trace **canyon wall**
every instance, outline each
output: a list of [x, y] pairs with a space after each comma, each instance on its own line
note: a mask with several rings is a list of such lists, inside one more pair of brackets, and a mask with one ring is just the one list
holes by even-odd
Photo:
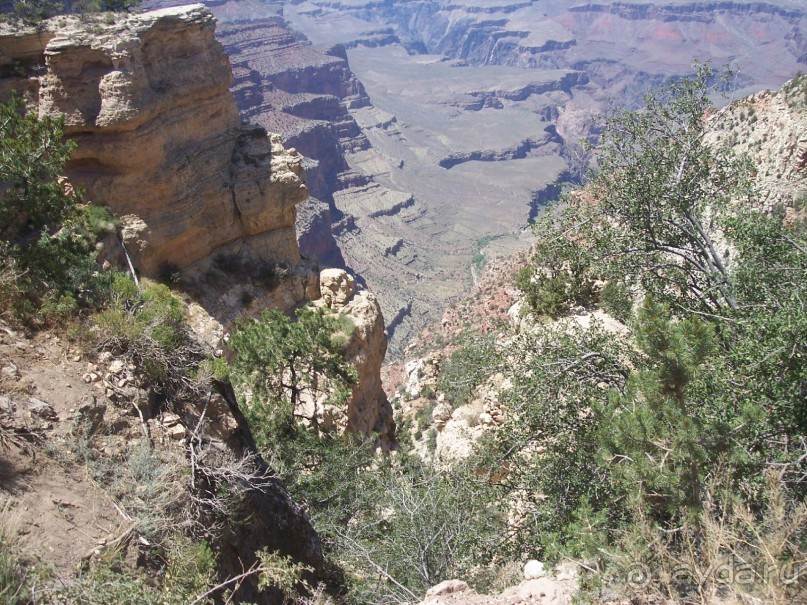
[[292, 29], [282, 16], [267, 6], [263, 15], [248, 15], [248, 8], [233, 1], [210, 6], [221, 21], [216, 33], [230, 56], [234, 75], [232, 89], [243, 118], [281, 136], [286, 146], [302, 153], [310, 199], [298, 206], [297, 235], [301, 253], [327, 266], [346, 268], [355, 274], [361, 285], [376, 292], [390, 331], [393, 351], [402, 347], [408, 337], [441, 312], [443, 300], [419, 289], [419, 275], [426, 269], [414, 253], [413, 223], [421, 219], [425, 210], [408, 190], [386, 187], [377, 183], [372, 170], [354, 169], [354, 158], [376, 153], [353, 113], [360, 109], [373, 111], [364, 88], [350, 69], [344, 45], [313, 46], [306, 37]]
[[[583, 70], [600, 86], [609, 87], [615, 105], [638, 101], [642, 91], [662, 78], [688, 71], [693, 60], [711, 60], [717, 65], [729, 63], [740, 69], [740, 77], [732, 84], [743, 92], [753, 92], [760, 86], [778, 86], [807, 65], [807, 12], [803, 3], [793, 0], [774, 2], [704, 0], [687, 2], [664, 1], [652, 2], [635, 1], [584, 3], [567, 0], [547, 0], [540, 3], [511, 0], [496, 2], [429, 0], [418, 2], [395, 0], [389, 2], [313, 2], [313, 7], [297, 9], [304, 20], [334, 23], [338, 18], [346, 31], [335, 37], [347, 45], [364, 39], [363, 29], [386, 27], [409, 51], [442, 55], [474, 65], [506, 65], [524, 68], [571, 68]], [[322, 29], [336, 30], [330, 23]]]
[[[307, 199], [303, 157], [292, 149], [284, 149], [279, 134], [268, 134], [263, 125], [242, 123], [230, 86], [233, 80], [230, 62], [215, 34], [215, 17], [201, 4], [129, 15], [57, 17], [21, 34], [9, 28], [0, 32], [0, 51], [6, 64], [0, 79], [0, 93], [22, 92], [30, 109], [42, 116], [65, 115], [65, 134], [78, 144], [66, 169], [71, 182], [85, 188], [87, 200], [108, 206], [123, 219], [122, 235], [135, 267], [146, 276], [177, 279], [191, 298], [191, 324], [201, 339], [217, 349], [223, 336], [243, 314], [258, 315], [265, 308], [289, 309], [302, 302], [320, 297], [316, 263], [302, 260], [297, 243], [295, 206]], [[351, 417], [371, 406], [388, 406], [378, 375], [386, 348], [384, 320], [378, 305], [357, 311], [356, 323], [363, 326], [362, 354], [348, 353], [361, 379], [346, 414]], [[323, 61], [334, 76], [322, 84], [329, 92], [362, 99], [361, 85], [346, 78], [343, 57]], [[307, 58], [296, 72], [292, 62], [281, 57], [279, 72], [291, 81], [320, 81]], [[318, 106], [312, 95], [301, 94], [300, 106]], [[366, 433], [375, 427], [352, 424], [348, 427]], [[385, 439], [393, 439], [394, 427], [385, 425]], [[326, 148], [321, 157], [331, 158]], [[240, 68], [238, 78], [247, 76]]]
[[6, 77], [2, 88], [24, 90], [29, 104], [38, 106], [39, 115], [65, 115], [65, 134], [79, 144], [67, 168], [69, 179], [86, 190], [86, 199], [109, 206], [119, 216], [135, 215], [139, 220], [129, 250], [137, 267], [146, 275], [156, 275], [165, 267], [185, 269], [218, 253], [235, 251], [244, 257], [296, 266], [300, 259], [295, 234], [295, 206], [306, 198], [301, 155], [284, 150], [278, 137], [269, 137], [261, 127], [242, 124], [230, 91], [231, 69], [223, 47], [214, 38], [214, 18], [202, 4], [135, 15], [117, 15], [105, 21], [67, 17], [47, 21], [43, 30], [25, 37], [31, 43], [21, 44], [13, 37], [0, 41], [6, 62], [25, 66]]
[[298, 239], [302, 253], [330, 266], [344, 266], [344, 260], [332, 234], [332, 224], [338, 213], [334, 206], [332, 193], [339, 188], [339, 174], [349, 170], [344, 154], [349, 150], [366, 147], [368, 142], [348, 112], [348, 106], [360, 106], [368, 101], [361, 84], [350, 71], [343, 49], [337, 48], [324, 52], [313, 49], [301, 35], [289, 29], [280, 15], [247, 21], [222, 22], [218, 35], [231, 57], [234, 75], [232, 90], [242, 115], [249, 121], [281, 135], [287, 147], [293, 147], [305, 156], [305, 167], [311, 198], [299, 208]]

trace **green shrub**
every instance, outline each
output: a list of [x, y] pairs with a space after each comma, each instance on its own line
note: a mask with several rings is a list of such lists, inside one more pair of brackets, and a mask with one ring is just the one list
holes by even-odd
[[152, 381], [158, 388], [185, 388], [183, 378], [198, 375], [198, 365], [204, 358], [201, 348], [194, 340], [186, 323], [181, 301], [163, 284], [149, 285], [140, 293], [134, 283], [124, 274], [112, 273], [108, 307], [92, 316], [98, 335], [98, 347], [130, 358]]
[[576, 221], [571, 211], [554, 209], [543, 214], [539, 220], [534, 224], [533, 229], [539, 239], [536, 245], [531, 264], [518, 272], [515, 281], [516, 285], [524, 294], [524, 298], [530, 310], [539, 315], [556, 318], [568, 312], [575, 306], [587, 306], [595, 301], [594, 281], [592, 263], [588, 249], [567, 237], [570, 221]]
[[119, 226], [119, 221], [108, 207], [95, 204], [87, 204], [83, 209], [87, 224], [88, 231], [97, 239], [108, 234], [115, 233]]
[[334, 347], [344, 349], [350, 341], [351, 337], [355, 330], [355, 324], [350, 316], [341, 313], [334, 316], [338, 323], [338, 328], [332, 333], [331, 340]]
[[109, 276], [99, 272], [96, 261], [95, 241], [102, 232], [114, 226], [108, 211], [92, 205], [82, 206], [80, 191], [70, 191], [57, 180], [76, 144], [62, 139], [64, 119], [44, 118], [40, 120], [33, 114], [24, 115], [22, 101], [13, 95], [9, 102], [0, 106], [0, 154], [4, 158], [0, 170], [0, 182], [3, 186], [0, 201], [0, 259], [4, 266], [0, 284], [0, 314], [34, 326], [60, 321], [74, 314], [81, 307], [95, 307], [103, 303], [109, 286]]
[[[327, 394], [330, 403], [343, 406], [355, 381], [355, 370], [345, 361], [343, 349], [345, 318], [327, 314], [320, 310], [305, 307], [297, 310], [295, 321], [277, 310], [265, 311], [259, 321], [250, 319], [237, 324], [229, 342], [236, 354], [231, 373], [237, 384], [251, 392], [251, 399], [244, 408], [258, 444], [264, 450], [270, 449], [285, 459], [283, 440], [297, 434], [296, 417], [300, 412], [300, 405], [308, 393], [313, 401]], [[318, 410], [307, 420], [316, 427]]]
[[[212, 552], [204, 541], [195, 542], [176, 534], [168, 548], [160, 552], [163, 565], [147, 574], [144, 569], [129, 569], [123, 563], [118, 553], [112, 553], [92, 565], [89, 570], [83, 572], [72, 582], [62, 583], [42, 592], [39, 602], [45, 605], [59, 605], [63, 603], [85, 603], [89, 605], [119, 605], [123, 603], [135, 605], [186, 605], [205, 594], [214, 582], [215, 562]], [[199, 602], [208, 605], [214, 602], [212, 598], [203, 599]]]
[[629, 288], [625, 285], [617, 281], [609, 281], [604, 287], [600, 294], [600, 306], [606, 312], [623, 323], [627, 323], [631, 316], [633, 308], [632, 294]]
[[459, 340], [457, 349], [444, 359], [441, 365], [438, 378], [437, 390], [445, 394], [446, 402], [453, 407], [457, 407], [469, 401], [475, 389], [498, 370], [502, 362], [502, 353], [496, 349], [494, 336], [487, 336], [470, 333], [464, 333]]

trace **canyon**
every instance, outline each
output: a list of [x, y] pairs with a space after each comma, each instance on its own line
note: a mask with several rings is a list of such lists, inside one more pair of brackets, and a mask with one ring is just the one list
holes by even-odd
[[[369, 291], [354, 292], [352, 277], [340, 269], [322, 272], [300, 254], [296, 236], [296, 206], [308, 199], [302, 156], [257, 124], [242, 123], [230, 86], [233, 78], [229, 59], [214, 36], [215, 18], [205, 6], [197, 4], [134, 14], [56, 17], [35, 27], [0, 25], [0, 100], [18, 94], [28, 110], [42, 118], [63, 118], [64, 136], [76, 144], [59, 180], [67, 193], [80, 189], [85, 201], [108, 207], [120, 220], [96, 246], [104, 268], [129, 272], [138, 293], [154, 291], [156, 281], [168, 282], [184, 296], [178, 304], [197, 345], [213, 356], [228, 357], [227, 335], [237, 323], [270, 308], [289, 312], [309, 300], [350, 327], [344, 337], [343, 354], [356, 378], [340, 409], [329, 409], [329, 429], [376, 436], [384, 448], [394, 443], [395, 425], [379, 376], [388, 341], [379, 303]], [[272, 472], [260, 456], [232, 387], [227, 379], [210, 386], [204, 405], [191, 391], [166, 406], [167, 395], [125, 352], [87, 351], [72, 343], [71, 364], [59, 358], [59, 336], [36, 341], [23, 333], [4, 327], [0, 345], [3, 429], [29, 434], [29, 424], [41, 411], [48, 422], [35, 427], [55, 445], [75, 439], [78, 424], [87, 422], [103, 463], [112, 465], [143, 436], [163, 456], [181, 466], [188, 434], [215, 459], [245, 461], [253, 472], [268, 478]], [[254, 563], [257, 551], [267, 547], [306, 565], [314, 578], [324, 563], [319, 538], [299, 505], [292, 500], [277, 477], [247, 496], [241, 529], [215, 536], [225, 574], [238, 574], [237, 565]], [[62, 541], [71, 530], [38, 506], [41, 483], [38, 479], [19, 492], [25, 523], [37, 527], [32, 545], [64, 550]], [[101, 492], [89, 482], [56, 466], [48, 465], [44, 477], [71, 498], [95, 498]], [[74, 568], [80, 554], [115, 537], [101, 535], [83, 515], [75, 526], [90, 540], [48, 561], [58, 569]], [[275, 602], [278, 592], [258, 590], [255, 578], [241, 586], [242, 596], [262, 603]], [[9, 464], [9, 473], [32, 474], [24, 449]], [[34, 417], [15, 389], [17, 381], [27, 393], [36, 393]], [[103, 510], [105, 520], [115, 520], [115, 511]], [[40, 514], [47, 520], [41, 528], [35, 521]], [[120, 539], [130, 540], [134, 525]], [[29, 356], [34, 348], [48, 353]]]
[[[636, 105], [648, 88], [689, 72], [694, 59], [733, 65], [734, 76], [725, 86], [728, 100], [779, 85], [807, 65], [807, 13], [801, 3], [638, 1], [584, 4], [567, 0], [474, 2], [318, 1], [279, 3], [253, 1], [206, 3], [219, 21], [218, 36], [230, 56], [235, 76], [232, 86], [242, 117], [280, 135], [283, 142], [301, 153], [311, 200], [298, 206], [298, 240], [302, 253], [328, 266], [346, 267], [359, 276], [359, 285], [377, 292], [390, 335], [389, 358], [398, 358], [418, 330], [439, 318], [444, 308], [472, 289], [480, 266], [489, 258], [528, 246], [531, 236], [527, 227], [546, 202], [559, 196], [565, 183], [581, 182], [590, 161], [584, 142], [596, 142], [599, 131], [593, 117], [618, 107]], [[176, 0], [150, 0], [146, 6], [177, 4]]]
[[[65, 115], [65, 133], [78, 147], [66, 169], [69, 185], [83, 188], [89, 201], [110, 206], [121, 219], [120, 229], [103, 243], [102, 259], [153, 281], [166, 281], [184, 294], [180, 305], [199, 341], [226, 358], [226, 333], [244, 316], [257, 316], [266, 308], [292, 309], [307, 301], [344, 319], [344, 355], [357, 371], [346, 408], [314, 407], [318, 426], [376, 436], [381, 449], [396, 449], [396, 424], [380, 378], [386, 352], [396, 362], [419, 331], [419, 346], [433, 353], [411, 366], [402, 415], [421, 416], [438, 382], [436, 341], [452, 341], [469, 328], [487, 332], [521, 318], [512, 305], [520, 296], [510, 281], [531, 238], [527, 225], [567, 184], [582, 180], [590, 159], [579, 139], [595, 141], [599, 130], [591, 115], [637, 100], [647, 86], [672, 79], [689, 68], [683, 51], [733, 59], [741, 68], [727, 89], [730, 96], [774, 84], [805, 62], [805, 10], [797, 5], [732, 2], [573, 4], [566, 2], [307, 2], [279, 5], [250, 0], [163, 7], [154, 12], [100, 17], [65, 17], [21, 33], [0, 28], [0, 98], [19, 90], [29, 108], [43, 117]], [[132, 359], [82, 350], [72, 340], [45, 333], [34, 338], [0, 324], [1, 414], [24, 434], [29, 423], [53, 445], [75, 439], [80, 422], [93, 427], [100, 456], [133, 465], [123, 454], [144, 437], [178, 465], [195, 465], [203, 445], [227, 462], [256, 456], [256, 446], [232, 388], [219, 380], [203, 400], [193, 395], [165, 409]], [[768, 197], [759, 202], [766, 209], [783, 207], [789, 221], [800, 220], [807, 152], [799, 93], [791, 87], [790, 97], [763, 92], [716, 114], [713, 138], [761, 157], [757, 176]], [[65, 573], [80, 561], [64, 538], [77, 527], [89, 559], [117, 540], [134, 536], [134, 524], [120, 538], [96, 524], [127, 516], [105, 503], [98, 518], [85, 503], [103, 498], [102, 489], [76, 471], [62, 475], [54, 458], [38, 472], [22, 447], [11, 460], [32, 483], [24, 489], [24, 519], [33, 540], [59, 552]], [[307, 515], [257, 456], [264, 483], [249, 498], [243, 521], [216, 543], [224, 577], [238, 577], [266, 546], [309, 566], [312, 580], [325, 568], [322, 544]], [[497, 425], [504, 416], [497, 403], [504, 376], [474, 394], [473, 411], [435, 407], [430, 416], [437, 458], [455, 458], [465, 428]], [[282, 594], [267, 593], [252, 578], [239, 596], [263, 603], [281, 602]], [[428, 593], [429, 598], [455, 593], [447, 602], [477, 601], [461, 582]], [[752, 42], [764, 49], [748, 64]], [[42, 500], [38, 495], [55, 484], [59, 491]], [[205, 421], [210, 435], [197, 436]]]

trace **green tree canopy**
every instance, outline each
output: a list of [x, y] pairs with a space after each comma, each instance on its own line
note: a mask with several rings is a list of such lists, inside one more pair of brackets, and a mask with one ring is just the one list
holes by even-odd
[[[272, 442], [279, 435], [295, 433], [296, 419], [301, 413], [301, 405], [306, 394], [313, 403], [326, 392], [333, 403], [345, 403], [355, 380], [354, 369], [345, 361], [343, 344], [336, 336], [344, 326], [337, 317], [309, 307], [304, 307], [296, 311], [296, 321], [277, 310], [265, 311], [259, 320], [249, 319], [238, 324], [230, 340], [230, 346], [237, 352], [232, 372], [239, 384], [243, 385], [250, 394], [249, 413], [255, 420], [253, 426], [258, 432], [257, 439], [265, 445]], [[316, 428], [317, 412], [315, 408], [308, 419]]]
[[81, 204], [81, 192], [73, 190], [58, 181], [76, 144], [63, 138], [63, 118], [38, 118], [32, 113], [25, 113], [22, 101], [14, 94], [8, 103], [0, 105], [0, 258], [4, 261], [0, 275], [0, 313], [20, 318], [27, 323], [37, 323], [47, 316], [62, 315], [72, 312], [78, 304], [90, 302], [99, 296], [108, 280], [97, 272], [94, 244], [102, 222], [107, 223], [108, 213], [97, 207], [91, 212]]
[[0, 190], [2, 197], [0, 208], [0, 234], [4, 240], [17, 240], [35, 230], [46, 226], [57, 227], [71, 214], [79, 198], [74, 195], [68, 195], [57, 180], [76, 144], [63, 138], [64, 117], [39, 119], [33, 112], [26, 113], [21, 99], [14, 93], [8, 102], [0, 106]]

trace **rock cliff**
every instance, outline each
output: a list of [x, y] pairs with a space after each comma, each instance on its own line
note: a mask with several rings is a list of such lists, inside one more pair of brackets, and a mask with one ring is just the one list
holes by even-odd
[[316, 303], [331, 312], [347, 317], [352, 325], [348, 341], [345, 348], [346, 359], [356, 367], [358, 377], [347, 411], [330, 411], [334, 422], [347, 431], [364, 434], [376, 433], [380, 436], [382, 448], [388, 448], [394, 440], [395, 429], [392, 408], [383, 390], [381, 380], [381, 367], [387, 347], [387, 338], [384, 328], [384, 322], [380, 306], [374, 295], [365, 291], [356, 291], [354, 279], [343, 270], [327, 269], [320, 273], [321, 298]]
[[[230, 62], [221, 43], [214, 38], [215, 18], [202, 4], [162, 9], [137, 15], [89, 18], [60, 17], [22, 35], [0, 31], [0, 48], [8, 65], [0, 91], [20, 90], [41, 115], [66, 115], [66, 134], [79, 144], [68, 166], [69, 179], [85, 188], [88, 200], [107, 205], [125, 220], [124, 237], [136, 267], [146, 275], [165, 277], [166, 272], [183, 274], [183, 284], [199, 305], [192, 305], [192, 321], [199, 336], [213, 348], [243, 311], [256, 313], [267, 307], [287, 309], [320, 295], [312, 263], [302, 262], [295, 233], [296, 206], [307, 198], [302, 155], [284, 148], [279, 134], [268, 134], [262, 125], [243, 125], [229, 87], [232, 82]], [[235, 93], [264, 95], [273, 107], [283, 100], [289, 113], [263, 111], [259, 102], [254, 111], [265, 117], [335, 110], [337, 115], [349, 116], [335, 94], [361, 104], [363, 89], [347, 69], [343, 51], [329, 56], [319, 53], [293, 60], [294, 54], [260, 55], [256, 62], [286, 83], [283, 91], [259, 76], [264, 88], [240, 86], [252, 64], [242, 57], [237, 61]], [[387, 403], [378, 377], [386, 348], [383, 319], [376, 303], [371, 338], [352, 352], [360, 377], [353, 405], [362, 409]], [[237, 27], [242, 54], [252, 47], [254, 27]], [[351, 420], [350, 428], [370, 433], [377, 421]], [[277, 27], [278, 46], [294, 42], [287, 30]], [[323, 149], [322, 158], [339, 163], [339, 149]], [[272, 32], [271, 20], [255, 26], [265, 35]], [[265, 126], [283, 126], [281, 119], [265, 120]], [[304, 92], [313, 86], [321, 87], [320, 96]], [[323, 226], [330, 238], [330, 224]]]
[[217, 34], [232, 58], [234, 76], [232, 90], [242, 114], [246, 119], [281, 135], [286, 145], [295, 148], [306, 157], [305, 169], [312, 199], [301, 207], [298, 236], [303, 254], [316, 258], [324, 264], [344, 266], [344, 260], [332, 234], [332, 215], [337, 211], [333, 204], [333, 191], [340, 188], [338, 175], [349, 169], [344, 154], [352, 150], [368, 148], [369, 143], [348, 111], [348, 107], [358, 107], [369, 103], [363, 87], [349, 69], [344, 48], [314, 49], [301, 34], [291, 30], [280, 15], [246, 21], [223, 22]]
[[372, 111], [366, 91], [348, 65], [346, 48], [341, 44], [314, 46], [304, 35], [292, 29], [284, 17], [268, 8], [256, 19], [247, 6], [231, 1], [209, 6], [222, 21], [216, 33], [230, 55], [234, 74], [232, 90], [244, 118], [282, 136], [285, 145], [301, 152], [311, 199], [298, 207], [297, 236], [302, 255], [317, 259], [322, 265], [348, 268], [376, 294], [389, 321], [388, 330], [394, 336], [392, 349], [400, 350], [409, 335], [423, 325], [425, 316], [437, 316], [444, 301], [418, 292], [418, 275], [426, 269], [413, 252], [412, 222], [421, 221], [424, 210], [407, 189], [381, 185], [374, 181], [374, 170], [354, 166], [356, 157], [375, 156], [368, 138], [354, 114], [362, 107]]
[[[686, 67], [693, 58], [719, 55], [744, 62], [751, 79], [769, 79], [771, 68], [786, 76], [795, 72], [794, 66], [805, 61], [804, 21], [806, 17], [802, 2], [709, 1], [607, 2], [595, 3], [555, 0], [539, 3], [510, 0], [493, 3], [438, 0], [427, 2], [312, 2], [328, 15], [345, 13], [368, 22], [394, 26], [390, 29], [407, 47], [479, 64], [516, 65], [520, 67], [566, 67], [576, 64], [589, 70], [592, 63], [623, 61], [625, 66], [646, 71], [648, 75], [682, 62]], [[748, 60], [749, 53], [759, 53], [763, 41], [762, 53], [777, 60], [774, 64]], [[654, 60], [661, 51], [666, 55], [660, 63]], [[632, 57], [624, 54], [630, 48]]]
[[232, 72], [224, 50], [214, 37], [214, 17], [200, 4], [105, 20], [67, 17], [50, 20], [38, 31], [20, 37], [8, 32], [0, 42], [7, 65], [23, 65], [25, 70], [8, 70], [2, 89], [18, 88], [41, 115], [66, 115], [66, 134], [79, 144], [67, 169], [71, 180], [86, 189], [88, 199], [111, 207], [119, 216], [136, 215], [139, 229], [129, 248], [137, 267], [147, 275], [156, 275], [164, 267], [187, 268], [219, 253], [236, 251], [243, 256], [292, 265], [300, 261], [294, 230], [295, 206], [306, 198], [301, 155], [284, 150], [277, 135], [269, 138], [260, 126], [243, 126], [229, 88]]

